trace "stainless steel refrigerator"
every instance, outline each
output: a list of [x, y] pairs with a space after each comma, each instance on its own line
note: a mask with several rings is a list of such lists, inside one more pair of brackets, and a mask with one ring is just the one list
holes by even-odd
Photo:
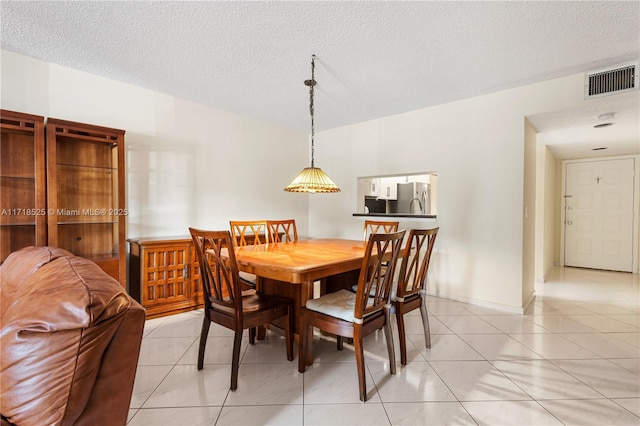
[[397, 200], [396, 207], [397, 213], [414, 214], [419, 214], [426, 215], [431, 214], [430, 209], [430, 184], [418, 182], [409, 182], [407, 183], [399, 183], [397, 187]]

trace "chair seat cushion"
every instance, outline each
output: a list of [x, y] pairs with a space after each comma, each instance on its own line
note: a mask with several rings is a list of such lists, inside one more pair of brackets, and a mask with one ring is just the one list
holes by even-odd
[[269, 311], [288, 304], [292, 303], [290, 299], [282, 297], [268, 295], [258, 292], [252, 292], [248, 291], [243, 293], [242, 303], [243, 301], [243, 312], [248, 312]]
[[355, 293], [344, 289], [335, 292], [326, 294], [319, 298], [307, 300], [306, 305], [307, 309], [335, 317], [350, 322], [354, 322], [354, 312], [356, 300]]
[[418, 298], [419, 298], [423, 290], [413, 290], [412, 293], [408, 294], [405, 293], [403, 300], [398, 300], [400, 299], [397, 295], [397, 291], [395, 286], [394, 290], [391, 295], [391, 301], [394, 302], [398, 301], [407, 302], [413, 299]]
[[[397, 291], [397, 281], [392, 282], [391, 291], [391, 300], [395, 302]], [[376, 285], [374, 284], [371, 289], [369, 296], [374, 298], [376, 290]], [[357, 292], [357, 284], [352, 286], [352, 288], [353, 292]]]
[[[252, 290], [247, 290], [242, 292], [242, 296], [243, 312], [250, 313], [273, 310], [291, 303], [289, 299], [281, 297], [268, 295]], [[212, 299], [213, 309], [215, 310], [233, 316], [235, 315], [235, 307], [231, 304], [222, 304]]]
[[[391, 293], [390, 298], [392, 302], [398, 301], [397, 300], [397, 288], [398, 286], [397, 281], [394, 281], [391, 288]], [[413, 298], [418, 297], [418, 293], [413, 293], [413, 294], [406, 296], [405, 297], [405, 301]], [[370, 292], [370, 297], [376, 296], [375, 295], [376, 287], [377, 286], [373, 285]], [[353, 292], [357, 292], [357, 285], [353, 285], [352, 288]]]
[[248, 273], [241, 271], [239, 271], [239, 276], [242, 281], [252, 288], [256, 288], [256, 276], [253, 274]]

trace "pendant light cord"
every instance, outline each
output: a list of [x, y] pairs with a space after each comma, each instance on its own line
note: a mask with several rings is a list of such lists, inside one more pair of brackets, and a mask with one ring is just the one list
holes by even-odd
[[314, 168], [314, 138], [315, 134], [314, 129], [314, 87], [316, 83], [314, 75], [315, 67], [315, 55], [312, 55], [311, 68], [312, 72], [312, 76], [311, 80], [305, 81], [305, 85], [309, 86], [310, 103], [309, 107], [311, 119], [311, 152], [312, 156], [311, 161], [311, 167]]

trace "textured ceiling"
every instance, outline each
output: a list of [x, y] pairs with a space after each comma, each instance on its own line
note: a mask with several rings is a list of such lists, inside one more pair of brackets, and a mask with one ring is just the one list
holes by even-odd
[[308, 92], [302, 81], [310, 77], [310, 55], [316, 53], [316, 130], [322, 130], [412, 110], [638, 59], [640, 55], [640, 1], [568, 2], [436, 2], [274, 2], [264, 1], [136, 2], [0, 1], [2, 48], [69, 67], [302, 130], [309, 130]]

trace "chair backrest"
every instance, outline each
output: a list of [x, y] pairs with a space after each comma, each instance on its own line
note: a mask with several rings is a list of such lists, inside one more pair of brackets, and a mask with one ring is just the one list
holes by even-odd
[[370, 236], [366, 246], [358, 282], [354, 315], [356, 322], [361, 321], [366, 316], [382, 310], [389, 301], [391, 286], [393, 280], [394, 270], [400, 252], [405, 230], [392, 233], [377, 233]]
[[398, 278], [398, 284], [396, 297], [401, 299], [419, 292], [425, 288], [429, 263], [439, 228], [438, 227], [431, 229], [411, 229], [405, 246]]
[[267, 221], [265, 220], [259, 220], [257, 221], [230, 221], [231, 233], [237, 246], [265, 244], [269, 242], [268, 238]]
[[[205, 294], [205, 310], [215, 309], [216, 305], [221, 308], [235, 311], [238, 318], [242, 315], [242, 293], [232, 237], [229, 231], [211, 231], [189, 228], [198, 258], [202, 280], [202, 284]], [[227, 257], [222, 256], [223, 250], [227, 252]]]
[[398, 231], [399, 223], [398, 221], [379, 221], [365, 220], [364, 225], [363, 241], [366, 243], [368, 240], [370, 235], [378, 233], [392, 233]]
[[296, 223], [294, 219], [287, 220], [271, 220], [267, 221], [267, 224], [269, 236], [269, 243], [286, 242], [293, 242], [298, 241], [298, 236], [297, 232]]

